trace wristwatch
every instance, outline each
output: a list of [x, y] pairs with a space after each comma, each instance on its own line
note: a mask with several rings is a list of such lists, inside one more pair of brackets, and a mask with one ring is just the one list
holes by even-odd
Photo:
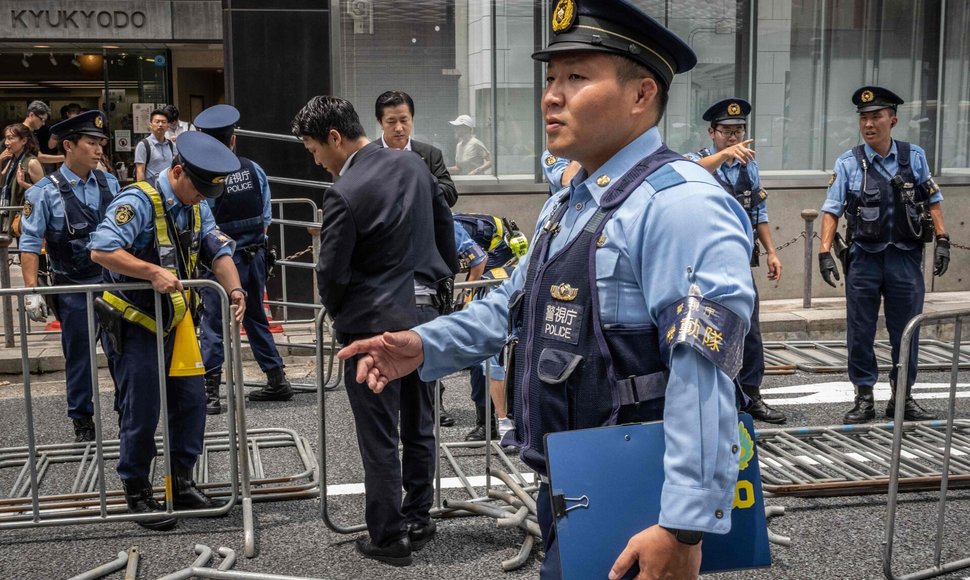
[[244, 300], [248, 299], [248, 294], [245, 289], [241, 288], [240, 286], [229, 291], [229, 295], [231, 298], [231, 296], [234, 292], [238, 291], [243, 294], [244, 298]]
[[704, 532], [700, 531], [688, 530], [672, 528], [661, 526], [664, 529], [671, 533], [681, 543], [687, 545], [697, 545], [703, 538]]

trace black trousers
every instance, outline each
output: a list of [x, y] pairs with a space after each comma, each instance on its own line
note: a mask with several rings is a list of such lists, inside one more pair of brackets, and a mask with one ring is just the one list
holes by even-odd
[[[383, 546], [407, 534], [407, 524], [426, 525], [429, 521], [434, 491], [433, 486], [435, 445], [433, 415], [434, 396], [433, 391], [434, 382], [420, 381], [417, 371], [388, 384], [381, 394], [374, 394], [365, 384], [357, 383], [355, 378], [358, 356], [347, 360], [345, 368], [345, 381], [348, 397], [355, 420], [356, 432], [365, 474], [365, 520], [373, 545]], [[419, 324], [437, 317], [437, 310], [431, 306], [417, 306]], [[398, 457], [398, 442], [404, 443], [402, 457]], [[352, 339], [361, 337], [346, 336], [341, 338]]]

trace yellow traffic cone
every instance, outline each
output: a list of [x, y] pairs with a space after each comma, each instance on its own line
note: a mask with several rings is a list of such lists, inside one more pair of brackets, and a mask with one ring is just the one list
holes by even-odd
[[193, 321], [190, 313], [187, 312], [176, 327], [172, 358], [168, 375], [175, 377], [201, 376], [205, 374], [205, 370], [201, 352]]

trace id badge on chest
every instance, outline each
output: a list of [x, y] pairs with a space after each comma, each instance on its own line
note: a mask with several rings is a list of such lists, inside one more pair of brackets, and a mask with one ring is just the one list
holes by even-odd
[[544, 337], [572, 344], [577, 346], [581, 334], [584, 311], [584, 306], [571, 303], [576, 297], [576, 290], [567, 284], [552, 285], [550, 290], [554, 300], [545, 304], [545, 309], [543, 313], [542, 333]]

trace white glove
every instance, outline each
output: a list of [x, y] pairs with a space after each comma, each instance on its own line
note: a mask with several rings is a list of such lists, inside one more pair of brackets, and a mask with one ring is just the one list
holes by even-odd
[[48, 308], [43, 296], [39, 294], [27, 294], [24, 299], [24, 305], [26, 313], [29, 319], [36, 322], [45, 322], [48, 312]]

